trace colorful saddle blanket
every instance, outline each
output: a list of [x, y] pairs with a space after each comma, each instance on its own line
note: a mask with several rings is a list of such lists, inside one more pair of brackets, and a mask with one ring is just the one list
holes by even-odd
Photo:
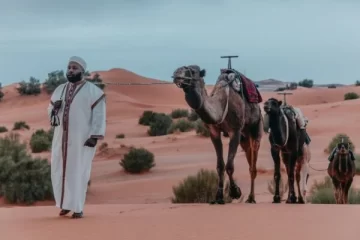
[[[225, 73], [229, 74], [230, 73], [234, 73], [237, 81], [240, 81], [240, 86], [243, 86], [243, 90], [246, 100], [250, 103], [258, 103], [262, 102], [262, 97], [260, 93], [256, 87], [255, 83], [244, 75], [234, 69], [221, 69], [221, 73]], [[236, 90], [240, 93], [240, 91], [234, 88]]]

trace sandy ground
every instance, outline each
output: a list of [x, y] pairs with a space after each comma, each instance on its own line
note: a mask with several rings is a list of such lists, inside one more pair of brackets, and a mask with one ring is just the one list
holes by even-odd
[[[272, 235], [278, 239], [322, 238], [337, 239], [341, 236], [352, 237], [360, 231], [355, 226], [355, 216], [360, 214], [360, 207], [356, 206], [284, 205], [271, 205], [272, 197], [267, 188], [267, 182], [273, 178], [273, 167], [267, 135], [263, 136], [257, 166], [261, 171], [256, 179], [255, 189], [257, 205], [238, 203], [222, 206], [195, 205], [185, 206], [171, 205], [172, 187], [188, 175], [196, 173], [200, 168], [215, 169], [216, 165], [215, 151], [209, 138], [197, 137], [194, 131], [185, 133], [156, 137], [146, 136], [147, 127], [138, 125], [138, 119], [144, 110], [150, 110], [167, 113], [176, 108], [189, 108], [184, 99], [183, 92], [174, 85], [128, 86], [110, 86], [106, 87], [107, 101], [107, 133], [104, 141], [108, 143], [110, 150], [105, 154], [99, 154], [94, 160], [91, 178], [92, 184], [87, 196], [86, 217], [75, 224], [57, 217], [58, 209], [52, 206], [52, 202], [38, 203], [33, 207], [14, 207], [2, 202], [0, 210], [0, 226], [2, 234], [6, 233], [6, 239], [63, 239], [68, 236], [75, 236], [79, 239], [98, 239], [105, 236], [109, 239], [121, 238], [126, 239], [234, 239], [240, 237], [244, 239], [258, 239]], [[348, 134], [356, 146], [360, 145], [359, 126], [360, 113], [356, 110], [360, 100], [343, 101], [344, 93], [352, 91], [360, 93], [360, 87], [351, 87], [332, 89], [298, 89], [288, 99], [289, 103], [301, 108], [310, 121], [308, 131], [312, 139], [311, 148], [312, 155], [311, 167], [320, 170], [327, 168], [327, 155], [324, 151], [332, 137], [339, 132]], [[49, 125], [46, 111], [50, 97], [45, 93], [35, 96], [19, 96], [15, 89], [15, 85], [4, 87], [5, 97], [0, 104], [0, 124], [10, 129], [16, 121], [26, 121], [32, 128], [28, 131], [20, 131], [22, 138], [27, 141], [35, 130], [41, 128], [48, 129]], [[139, 175], [125, 174], [118, 163], [129, 146], [144, 147], [155, 154], [156, 167], [148, 173]], [[249, 194], [250, 182], [247, 162], [243, 152], [239, 149], [235, 162], [235, 176], [245, 197]], [[121, 69], [99, 72], [106, 82], [147, 82], [156, 80], [145, 78]], [[344, 219], [338, 227], [347, 226], [350, 231], [345, 233], [341, 230], [330, 232], [328, 226], [333, 223], [333, 216]], [[316, 180], [322, 180], [327, 172], [310, 170], [309, 186]], [[262, 92], [263, 99], [280, 96], [273, 92]], [[360, 180], [356, 177], [352, 186], [359, 187]], [[123, 132], [126, 137], [121, 140], [114, 137]], [[228, 138], [223, 140], [227, 151]], [[41, 153], [40, 156], [49, 157], [49, 153]]]

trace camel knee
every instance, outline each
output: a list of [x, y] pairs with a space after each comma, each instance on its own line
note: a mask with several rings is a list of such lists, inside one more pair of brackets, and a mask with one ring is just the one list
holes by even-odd
[[218, 162], [217, 166], [217, 170], [218, 174], [223, 174], [225, 170], [225, 164], [222, 160], [221, 162]]
[[249, 171], [250, 175], [252, 179], [255, 179], [257, 176], [257, 168], [256, 167], [252, 167], [252, 169], [250, 166]]

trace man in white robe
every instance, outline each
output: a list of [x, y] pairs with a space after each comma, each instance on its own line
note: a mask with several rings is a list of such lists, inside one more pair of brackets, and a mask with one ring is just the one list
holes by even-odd
[[79, 57], [71, 57], [69, 61], [66, 75], [69, 82], [62, 84], [56, 88], [52, 95], [48, 110], [51, 125], [55, 127], [52, 143], [51, 160], [51, 178], [56, 206], [61, 209], [59, 216], [63, 216], [73, 211], [72, 218], [79, 218], [83, 217], [83, 210], [85, 202], [87, 188], [87, 184], [90, 178], [92, 163], [96, 150], [97, 141], [104, 138], [106, 126], [106, 110], [105, 95], [103, 91], [93, 83], [89, 82], [84, 79], [84, 74], [86, 70], [86, 64], [84, 60]]

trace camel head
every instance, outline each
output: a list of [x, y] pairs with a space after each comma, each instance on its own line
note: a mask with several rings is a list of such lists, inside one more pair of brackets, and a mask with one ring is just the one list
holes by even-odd
[[200, 87], [204, 87], [205, 83], [203, 79], [206, 73], [205, 69], [200, 70], [202, 69], [197, 65], [190, 65], [188, 66], [183, 66], [176, 69], [173, 74], [172, 79], [173, 77], [173, 82], [180, 88], [182, 88], [185, 92], [188, 90], [194, 89]]
[[269, 98], [264, 104], [264, 110], [267, 114], [271, 114], [271, 113], [275, 114], [280, 113], [280, 106], [282, 105], [282, 101], [274, 98]]
[[337, 144], [338, 154], [341, 155], [345, 155], [349, 154], [350, 144], [351, 143], [347, 143], [346, 141], [346, 143], [342, 141], [342, 142]]

